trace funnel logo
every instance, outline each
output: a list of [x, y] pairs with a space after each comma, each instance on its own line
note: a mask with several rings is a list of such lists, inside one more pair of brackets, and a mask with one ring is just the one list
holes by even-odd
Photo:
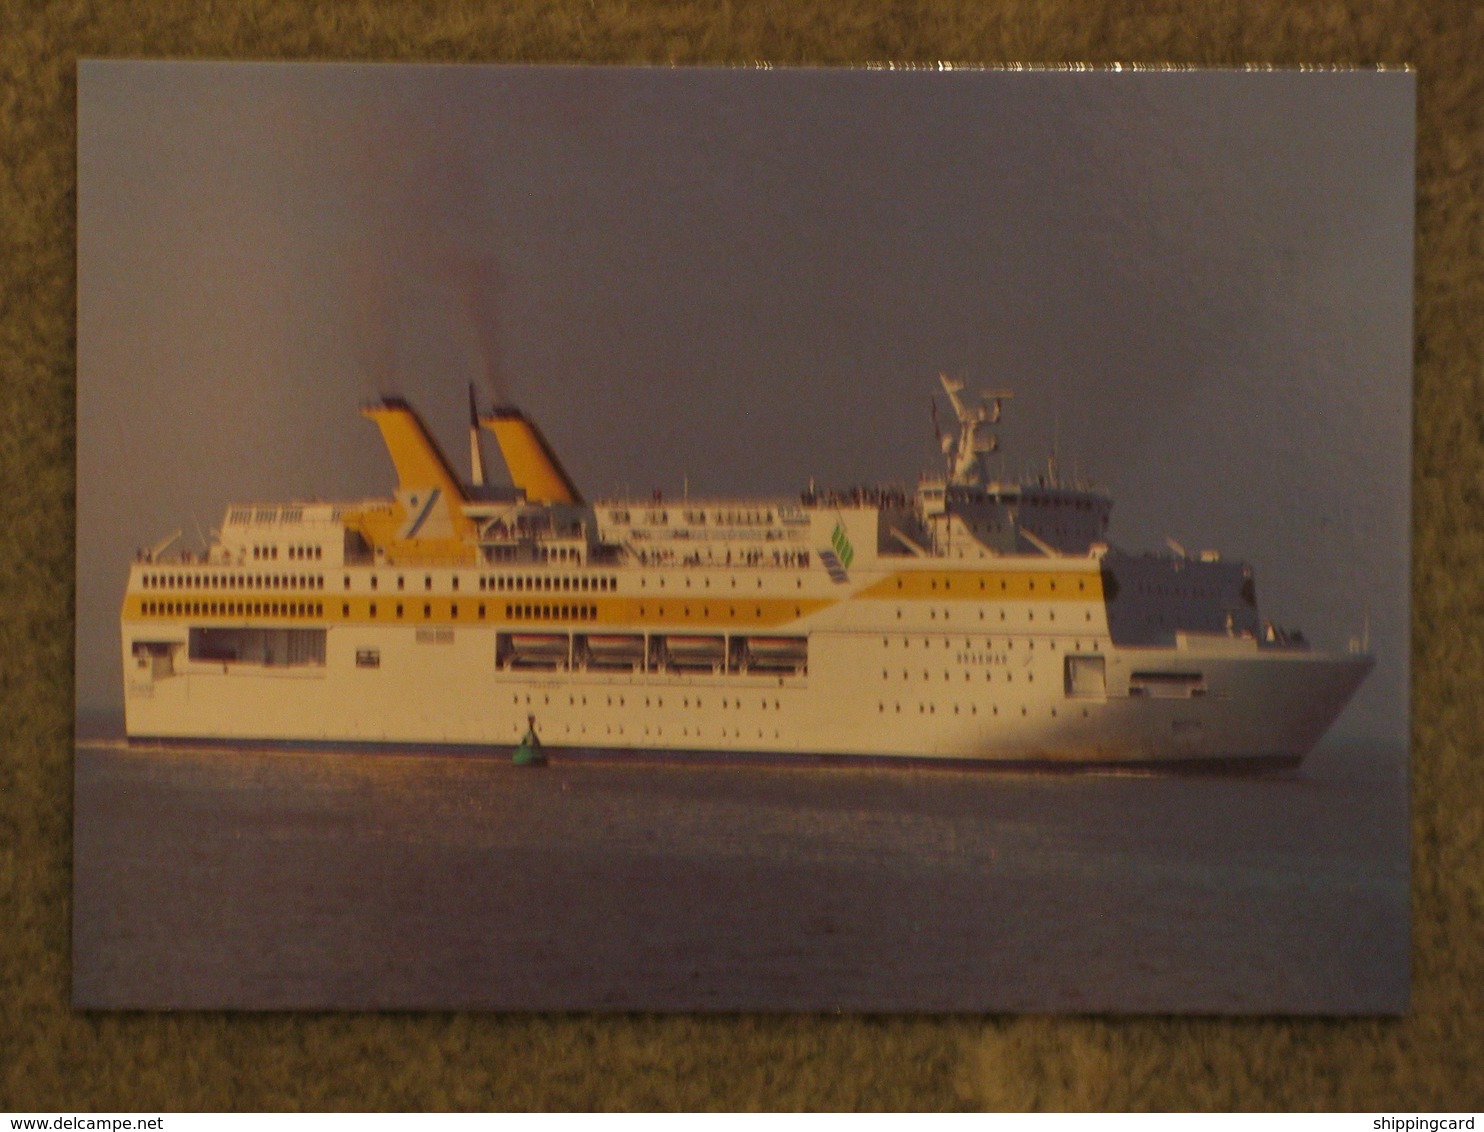
[[844, 583], [848, 581], [847, 569], [853, 560], [853, 548], [842, 524], [838, 520], [830, 538], [832, 549], [819, 551], [820, 558], [834, 583]]
[[853, 562], [853, 548], [842, 523], [837, 521], [831, 536], [831, 544], [842, 565], [848, 569]]

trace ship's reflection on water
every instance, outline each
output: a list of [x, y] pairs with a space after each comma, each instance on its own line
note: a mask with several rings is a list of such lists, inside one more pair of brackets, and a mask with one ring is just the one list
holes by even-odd
[[525, 771], [495, 757], [139, 749], [83, 734], [76, 761], [74, 996], [79, 1007], [1000, 1011], [1399, 1012], [1408, 997], [1407, 797], [1403, 751], [1378, 744], [1327, 744], [1297, 773], [1250, 777], [1013, 774], [987, 771], [555, 760], [549, 768]]

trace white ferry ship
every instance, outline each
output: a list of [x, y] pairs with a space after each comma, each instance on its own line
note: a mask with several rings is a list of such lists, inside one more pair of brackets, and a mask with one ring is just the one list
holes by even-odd
[[[956, 434], [943, 438], [944, 470], [909, 489], [806, 491], [798, 501], [666, 499], [586, 503], [534, 423], [512, 407], [471, 414], [471, 482], [462, 482], [411, 405], [388, 397], [362, 409], [380, 430], [399, 480], [393, 497], [353, 503], [233, 504], [205, 553], [142, 551], [131, 568], [121, 616], [127, 729], [130, 739], [513, 747], [533, 725], [544, 747], [984, 760], [1023, 764], [1292, 766], [1321, 738], [1374, 664], [1364, 652], [1326, 653], [1260, 619], [1251, 568], [1213, 553], [1125, 554], [1106, 542], [1112, 500], [1103, 492], [1051, 478], [999, 483], [985, 466], [1006, 393], [966, 400], [961, 383], [942, 379], [957, 418]], [[514, 487], [485, 484], [478, 437], [492, 432]]]

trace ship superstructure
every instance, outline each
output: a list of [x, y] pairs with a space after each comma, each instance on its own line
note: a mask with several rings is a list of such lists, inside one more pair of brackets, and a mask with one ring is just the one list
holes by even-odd
[[[1373, 665], [1369, 655], [1320, 652], [1260, 619], [1251, 568], [1210, 554], [1127, 555], [1108, 546], [1109, 496], [1055, 476], [1000, 483], [986, 467], [1006, 392], [966, 403], [961, 384], [943, 379], [959, 430], [943, 439], [944, 469], [907, 488], [805, 491], [798, 500], [585, 501], [538, 428], [515, 408], [471, 415], [472, 477], [462, 482], [410, 404], [387, 397], [363, 409], [384, 440], [399, 480], [392, 497], [353, 503], [233, 504], [205, 553], [140, 552], [131, 569], [122, 614], [127, 730], [130, 738], [513, 747], [534, 726], [544, 748], [749, 752], [1104, 764], [1294, 764], [1319, 740]], [[485, 484], [478, 436], [493, 434], [514, 486]]]

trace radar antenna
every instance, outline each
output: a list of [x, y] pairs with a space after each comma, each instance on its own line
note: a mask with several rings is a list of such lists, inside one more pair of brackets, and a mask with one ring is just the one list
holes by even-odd
[[944, 453], [949, 461], [948, 483], [953, 484], [976, 484], [986, 477], [982, 457], [998, 449], [998, 437], [992, 433], [980, 431], [985, 427], [998, 424], [1002, 418], [1003, 401], [1012, 397], [1013, 392], [1005, 390], [987, 391], [980, 394], [980, 399], [991, 404], [980, 404], [970, 408], [960, 396], [965, 387], [963, 381], [950, 378], [945, 374], [940, 374], [940, 380], [953, 408], [960, 426], [958, 438], [945, 437], [942, 442]]

